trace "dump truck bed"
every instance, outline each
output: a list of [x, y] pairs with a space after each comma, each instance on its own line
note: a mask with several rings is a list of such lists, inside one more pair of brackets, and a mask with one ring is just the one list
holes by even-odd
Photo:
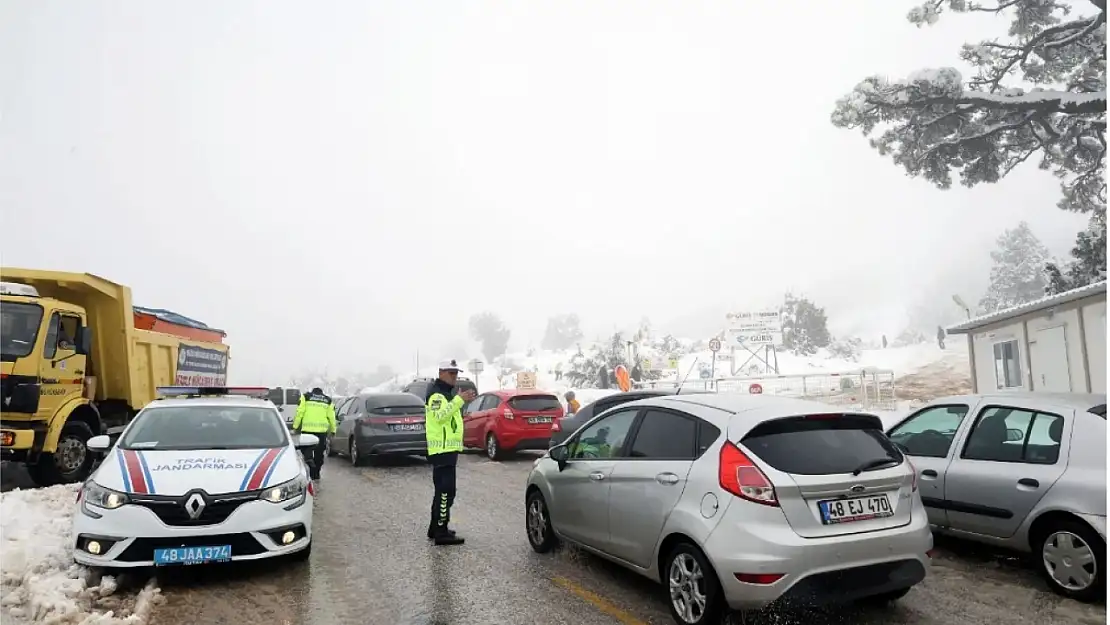
[[[167, 312], [154, 309], [134, 309], [129, 288], [92, 274], [48, 271], [6, 267], [0, 270], [4, 280], [32, 285], [43, 298], [51, 298], [84, 308], [92, 335], [90, 365], [86, 374], [94, 379], [96, 400], [122, 400], [135, 410], [141, 409], [154, 398], [156, 387], [176, 384], [225, 385], [229, 350], [222, 342], [224, 333], [195, 322], [204, 327], [190, 327], [171, 319], [160, 319], [146, 311]], [[154, 317], [155, 322], [139, 321], [139, 315]], [[137, 329], [136, 321], [151, 328]]]

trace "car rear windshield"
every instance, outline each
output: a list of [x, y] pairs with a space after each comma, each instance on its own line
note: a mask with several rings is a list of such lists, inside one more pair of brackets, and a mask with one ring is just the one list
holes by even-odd
[[514, 397], [508, 400], [508, 406], [515, 411], [552, 411], [557, 410], [562, 406], [554, 395], [525, 395]]
[[191, 406], [174, 406], [170, 407], [149, 408], [141, 412], [120, 442], [121, 448], [144, 450], [211, 450], [273, 448], [288, 444], [287, 430], [278, 413], [273, 408], [250, 407]]
[[425, 407], [421, 404], [408, 404], [406, 405], [384, 406], [377, 406], [367, 409], [367, 413], [371, 415], [388, 416], [404, 415], [423, 414]]
[[769, 421], [755, 427], [740, 441], [753, 453], [773, 468], [786, 473], [802, 475], [816, 475], [850, 473], [857, 471], [885, 468], [902, 462], [903, 456], [883, 433], [881, 421], [875, 417], [863, 415], [814, 415]]

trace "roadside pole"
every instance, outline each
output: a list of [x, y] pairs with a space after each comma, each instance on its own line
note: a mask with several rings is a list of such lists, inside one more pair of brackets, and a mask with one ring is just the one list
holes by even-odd
[[714, 390], [716, 390], [715, 385], [715, 365], [717, 358], [717, 354], [721, 348], [721, 341], [715, 337], [709, 340], [709, 348], [712, 354], [711, 361], [711, 367], [710, 378], [713, 382], [714, 386]]

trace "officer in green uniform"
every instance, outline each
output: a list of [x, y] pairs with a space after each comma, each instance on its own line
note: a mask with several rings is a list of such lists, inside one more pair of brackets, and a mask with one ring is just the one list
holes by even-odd
[[432, 467], [434, 493], [427, 536], [435, 541], [435, 545], [456, 545], [466, 542], [449, 529], [450, 512], [456, 493], [456, 477], [457, 459], [462, 450], [463, 431], [462, 406], [476, 397], [474, 391], [468, 390], [457, 393], [456, 384], [460, 369], [455, 360], [440, 363], [438, 378], [429, 386], [425, 406], [425, 427], [428, 460]]
[[320, 473], [326, 454], [328, 437], [334, 434], [336, 430], [336, 419], [334, 407], [330, 398], [317, 386], [309, 393], [302, 396], [291, 428], [296, 435], [302, 432], [316, 435], [319, 439], [317, 445], [310, 449], [306, 449], [302, 452], [310, 469], [311, 479], [316, 480], [320, 479]]

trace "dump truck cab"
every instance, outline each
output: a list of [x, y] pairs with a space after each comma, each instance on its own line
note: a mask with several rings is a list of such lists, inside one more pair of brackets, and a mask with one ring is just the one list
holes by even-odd
[[74, 273], [4, 267], [0, 271], [0, 441], [0, 459], [25, 463], [32, 479], [39, 485], [84, 481], [90, 473], [96, 458], [84, 445], [92, 436], [117, 432], [142, 408], [155, 397], [155, 387], [179, 384], [224, 385], [229, 349], [222, 342], [224, 333], [165, 310], [134, 308], [129, 288], [88, 273]]
[[61, 413], [84, 425], [92, 435], [100, 434], [103, 427], [99, 414], [86, 398], [85, 383], [92, 338], [85, 309], [77, 305], [42, 295], [31, 285], [0, 282], [0, 295], [3, 303], [0, 307], [0, 398], [4, 429], [0, 436], [4, 459], [24, 462], [37, 461], [44, 448], [59, 456], [54, 460], [62, 474], [76, 472], [87, 459], [83, 441], [78, 436], [65, 440], [59, 449], [57, 436], [48, 442], [51, 421]]

